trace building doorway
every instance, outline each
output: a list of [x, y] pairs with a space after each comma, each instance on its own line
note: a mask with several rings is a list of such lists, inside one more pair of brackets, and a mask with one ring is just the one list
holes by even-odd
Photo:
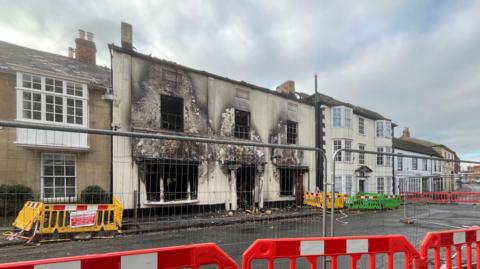
[[243, 164], [236, 170], [237, 188], [237, 202], [238, 208], [244, 209], [253, 208], [254, 204], [254, 198], [255, 198], [254, 194], [256, 174], [256, 165], [253, 164], [249, 165]]
[[358, 191], [361, 192], [366, 192], [365, 183], [365, 179], [361, 179], [358, 181], [359, 187]]

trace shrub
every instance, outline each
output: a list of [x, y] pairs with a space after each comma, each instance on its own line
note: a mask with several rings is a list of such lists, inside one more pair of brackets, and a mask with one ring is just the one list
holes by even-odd
[[18, 214], [18, 213], [24, 205], [26, 201], [33, 200], [34, 196], [33, 195], [33, 191], [29, 187], [22, 185], [8, 185], [2, 184], [0, 187], [0, 216], [14, 216]]
[[85, 188], [81, 193], [81, 201], [82, 203], [91, 204], [101, 204], [110, 203], [111, 199], [110, 200], [110, 195], [103, 189], [99, 186], [95, 185], [90, 185]]

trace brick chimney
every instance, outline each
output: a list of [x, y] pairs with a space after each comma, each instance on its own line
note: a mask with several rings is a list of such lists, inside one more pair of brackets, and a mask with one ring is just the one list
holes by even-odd
[[291, 94], [295, 93], [295, 82], [291, 80], [288, 80], [277, 86], [276, 91], [280, 93], [284, 93]]
[[132, 25], [125, 22], [121, 22], [121, 44], [122, 48], [126, 49], [131, 50], [133, 49], [132, 38]]
[[408, 127], [405, 127], [402, 134], [401, 138], [410, 138], [410, 132]]
[[75, 56], [77, 60], [92, 64], [96, 64], [96, 52], [97, 52], [95, 44], [93, 40], [93, 33], [89, 32], [87, 34], [87, 39], [85, 39], [85, 31], [84, 31], [80, 29], [78, 33], [78, 37], [75, 40], [76, 47], [75, 50]]
[[68, 57], [70, 58], [74, 58], [74, 49], [71, 47], [69, 47], [68, 50]]

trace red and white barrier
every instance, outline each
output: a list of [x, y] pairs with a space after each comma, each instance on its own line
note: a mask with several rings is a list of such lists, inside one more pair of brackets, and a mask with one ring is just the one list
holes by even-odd
[[480, 203], [480, 192], [426, 192], [422, 193], [418, 192], [404, 192], [400, 194], [404, 201], [418, 202], [429, 203], [439, 203], [443, 204], [450, 203]]
[[238, 269], [235, 261], [231, 258], [216, 245], [211, 243], [192, 245], [129, 251], [71, 257], [24, 262], [0, 264], [0, 269], [156, 269], [179, 268], [188, 268], [197, 269], [201, 266], [214, 264], [220, 269]]
[[304, 238], [278, 239], [260, 239], [255, 241], [244, 253], [242, 263], [244, 269], [251, 269], [252, 261], [257, 260], [267, 260], [269, 269], [274, 269], [274, 259], [286, 258], [290, 259], [290, 268], [295, 268], [296, 258], [305, 257], [313, 268], [317, 268], [317, 257], [322, 256], [331, 257], [331, 269], [338, 269], [338, 256], [350, 256], [351, 268], [357, 268], [357, 264], [363, 254], [369, 255], [369, 260], [370, 268], [376, 268], [376, 255], [381, 254], [387, 254], [387, 268], [391, 269], [394, 265], [394, 254], [399, 253], [404, 253], [405, 264], [405, 268], [411, 268], [420, 261], [420, 257], [418, 253], [415, 249], [403, 235], [390, 235], [386, 236], [367, 236]]
[[[454, 230], [434, 232], [428, 233], [421, 244], [420, 253], [422, 260], [423, 268], [428, 268], [429, 260], [429, 250], [433, 249], [434, 253], [433, 258], [435, 269], [445, 268], [448, 269], [454, 268], [452, 266], [452, 246], [455, 250], [456, 268], [465, 268], [472, 269], [473, 264], [472, 251], [472, 245], [476, 243], [476, 259], [477, 263], [476, 268], [480, 269], [480, 226], [463, 230]], [[462, 260], [462, 248], [466, 247], [466, 259], [464, 263]], [[441, 249], [445, 250], [445, 255], [444, 259], [441, 259]], [[445, 265], [441, 266], [441, 260], [445, 260]]]

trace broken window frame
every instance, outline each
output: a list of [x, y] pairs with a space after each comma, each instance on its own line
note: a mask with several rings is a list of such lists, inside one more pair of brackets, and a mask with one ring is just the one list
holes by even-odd
[[[178, 132], [184, 132], [184, 99], [180, 97], [165, 95], [162, 94], [160, 97], [160, 121], [161, 129], [173, 131]], [[179, 106], [182, 108], [177, 111], [172, 111], [171, 107], [167, 108], [169, 106]], [[177, 101], [179, 103], [172, 104]], [[167, 102], [171, 102], [168, 105]], [[166, 110], [169, 109], [169, 111]]]
[[[143, 174], [145, 181], [146, 199], [148, 203], [160, 203], [196, 201], [198, 196], [198, 182], [199, 178], [198, 169], [198, 162], [168, 159], [148, 159], [143, 161]], [[173, 182], [180, 182], [180, 185], [168, 186]]]
[[292, 121], [287, 121], [286, 127], [287, 129], [287, 144], [297, 144], [298, 134], [298, 122]]
[[296, 171], [295, 172], [293, 168], [279, 168], [280, 179], [279, 182], [280, 186], [279, 191], [279, 195], [282, 196], [294, 196], [295, 194], [295, 183], [297, 174]]
[[[234, 137], [241, 139], [245, 139], [250, 140], [250, 130], [251, 114], [250, 112], [241, 110], [235, 109], [234, 114], [235, 112], [234, 119]], [[240, 120], [245, 120], [245, 123], [241, 124], [240, 125]], [[246, 116], [246, 120], [244, 119]]]

